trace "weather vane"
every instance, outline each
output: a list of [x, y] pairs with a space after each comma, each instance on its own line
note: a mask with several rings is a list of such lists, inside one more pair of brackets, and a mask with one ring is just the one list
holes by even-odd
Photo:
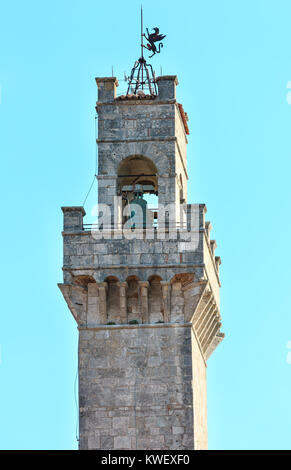
[[159, 42], [159, 48], [158, 50], [154, 42], [158, 42], [163, 40], [166, 36], [166, 35], [159, 34], [159, 28], [156, 27], [152, 29], [156, 32], [149, 34], [149, 32], [148, 28], [146, 28], [147, 32], [147, 37], [144, 33], [143, 35], [147, 40], [149, 42], [145, 47], [142, 43], [142, 47], [143, 47], [154, 53], [148, 58], [154, 57], [152, 56], [156, 54], [161, 52], [161, 47], [163, 47], [163, 43]]
[[[143, 11], [141, 6], [141, 56], [138, 61], [136, 61], [132, 69], [131, 74], [128, 80], [128, 84], [127, 95], [132, 94], [137, 94], [139, 90], [144, 93], [144, 90], [148, 90], [151, 96], [156, 96], [157, 92], [155, 74], [153, 70], [152, 65], [147, 63], [144, 57], [144, 48], [153, 53], [148, 57], [151, 58], [156, 54], [161, 52], [161, 48], [163, 48], [163, 44], [161, 41], [167, 36], [159, 33], [159, 28], [153, 28], [154, 33], [150, 34], [148, 28], [146, 28], [147, 34], [143, 34]], [[145, 46], [143, 43], [144, 37], [148, 42]], [[156, 43], [159, 43], [157, 48]]]

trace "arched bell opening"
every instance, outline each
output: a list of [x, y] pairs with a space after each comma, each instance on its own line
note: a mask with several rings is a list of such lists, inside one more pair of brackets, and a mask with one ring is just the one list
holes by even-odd
[[122, 213], [120, 216], [120, 222], [125, 223], [128, 221], [128, 227], [135, 228], [143, 228], [146, 226], [153, 226], [155, 218], [157, 218], [157, 211], [153, 210], [158, 207], [158, 180], [157, 169], [155, 165], [149, 158], [142, 155], [133, 155], [125, 158], [120, 164], [118, 168], [118, 182], [117, 187], [118, 195], [122, 197]]

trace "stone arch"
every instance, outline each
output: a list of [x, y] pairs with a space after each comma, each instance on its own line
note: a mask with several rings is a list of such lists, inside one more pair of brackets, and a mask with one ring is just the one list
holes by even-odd
[[159, 174], [163, 174], [170, 170], [174, 171], [175, 167], [175, 142], [172, 147], [162, 142], [154, 142], [140, 141], [138, 142], [123, 142], [115, 144], [113, 152], [107, 152], [106, 154], [107, 158], [103, 158], [101, 163], [103, 167], [100, 167], [100, 173], [109, 174], [117, 174], [118, 166], [120, 165], [121, 161], [130, 156], [140, 155], [151, 160], [155, 165]]
[[78, 275], [72, 277], [72, 284], [87, 288], [89, 283], [96, 283], [96, 282], [93, 276], [89, 275]]
[[148, 291], [148, 297], [149, 319], [150, 323], [155, 323], [164, 321], [164, 310], [161, 281], [163, 279], [157, 275], [151, 275], [148, 280], [149, 284]]
[[[140, 223], [149, 223], [151, 226], [156, 213], [146, 211], [147, 205], [146, 199], [150, 197], [155, 203], [154, 205], [158, 206], [158, 175], [157, 168], [153, 161], [144, 155], [134, 154], [126, 157], [119, 163], [117, 171], [117, 194], [122, 197], [122, 215], [121, 213], [119, 219], [123, 224], [132, 214], [129, 204], [135, 198], [140, 198], [139, 207], [143, 207], [143, 215]], [[147, 218], [147, 222], [144, 220]]]
[[195, 277], [194, 273], [177, 273], [179, 274], [175, 274], [171, 279], [171, 283], [179, 282], [183, 288], [194, 281], [194, 277]]
[[118, 277], [110, 275], [109, 275], [104, 278], [104, 282], [116, 282], [114, 281], [118, 282], [119, 281]]
[[[175, 187], [176, 175], [176, 153], [175, 148], [176, 144], [174, 140], [169, 142], [160, 141], [116, 142], [108, 149], [108, 144], [99, 144], [99, 165], [98, 169], [99, 179], [98, 191], [99, 197], [99, 202], [107, 204], [113, 205], [114, 196], [120, 195], [120, 186], [118, 183], [118, 173], [123, 161], [138, 157], [151, 161], [157, 171], [159, 199], [158, 204], [174, 203], [178, 200], [176, 196], [177, 188]], [[120, 208], [118, 210], [118, 222], [121, 223]]]
[[117, 169], [118, 183], [118, 192], [121, 193], [121, 189], [123, 186], [137, 184], [150, 185], [154, 186], [155, 193], [158, 193], [158, 171], [156, 166], [152, 160], [146, 156], [137, 154], [138, 155], [130, 155], [120, 161]]

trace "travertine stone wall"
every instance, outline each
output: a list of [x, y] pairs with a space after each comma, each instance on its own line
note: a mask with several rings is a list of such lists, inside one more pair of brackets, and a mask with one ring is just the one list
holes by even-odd
[[[158, 325], [118, 327], [112, 326], [92, 330], [80, 329], [79, 356], [80, 422], [81, 449], [192, 449], [207, 445], [205, 422], [200, 424], [199, 403], [205, 399], [197, 395], [205, 392], [205, 370], [205, 365], [197, 352], [196, 338], [191, 335], [191, 324], [166, 326]], [[192, 379], [200, 384], [195, 393], [194, 422], [197, 414], [201, 428], [195, 430], [195, 445], [193, 426], [193, 402]]]
[[207, 389], [206, 372], [205, 361], [200, 348], [193, 329], [191, 332], [192, 356], [192, 376], [193, 398], [193, 410], [195, 422], [194, 445], [194, 449], [207, 449], [208, 444], [207, 427], [204, 423], [207, 423]]

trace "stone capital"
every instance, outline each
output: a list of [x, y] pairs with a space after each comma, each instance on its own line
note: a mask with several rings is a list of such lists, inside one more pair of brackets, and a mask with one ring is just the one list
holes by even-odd
[[143, 287], [148, 288], [149, 286], [149, 282], [147, 281], [140, 281], [138, 282], [139, 286], [139, 287]]
[[119, 288], [123, 288], [127, 289], [128, 288], [128, 284], [125, 280], [124, 282], [118, 282], [116, 283]]
[[106, 289], [107, 291], [108, 287], [108, 283], [104, 282], [100, 282], [96, 283], [99, 289]]

